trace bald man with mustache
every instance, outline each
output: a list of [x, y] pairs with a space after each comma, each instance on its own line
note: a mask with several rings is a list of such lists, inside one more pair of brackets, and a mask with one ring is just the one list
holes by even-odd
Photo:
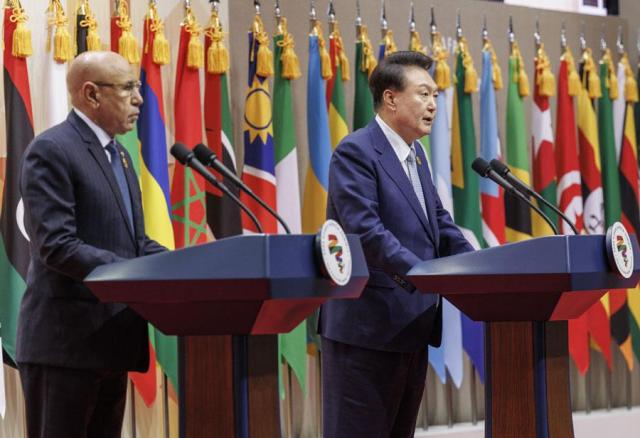
[[129, 153], [114, 139], [117, 134], [124, 134], [134, 127], [143, 101], [136, 73], [125, 59], [113, 52], [85, 52], [71, 62], [67, 77], [67, 86], [73, 108], [65, 121], [45, 131], [34, 139], [25, 153], [21, 173], [21, 193], [25, 206], [25, 224], [30, 239], [31, 261], [27, 277], [27, 288], [20, 307], [17, 337], [17, 360], [25, 398], [28, 436], [32, 438], [120, 437], [126, 397], [127, 371], [147, 371], [149, 364], [147, 323], [124, 304], [100, 302], [83, 283], [83, 279], [97, 266], [164, 251], [163, 247], [145, 235], [140, 189]]

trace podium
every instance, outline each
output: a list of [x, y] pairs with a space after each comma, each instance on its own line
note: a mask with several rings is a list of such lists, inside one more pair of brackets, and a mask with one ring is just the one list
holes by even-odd
[[[584, 236], [550, 236], [422, 262], [409, 271], [409, 276], [420, 291], [440, 293], [473, 320], [485, 321], [485, 408], [485, 438], [565, 438], [573, 436], [572, 416], [569, 385], [569, 370], [566, 320], [578, 317], [609, 290], [635, 287], [640, 277], [640, 269], [637, 262], [630, 278], [624, 278], [609, 267], [604, 235]], [[639, 260], [638, 243], [635, 236], [631, 236], [634, 260]]]
[[352, 258], [352, 277], [346, 285], [338, 287], [322, 276], [316, 262], [314, 235], [261, 235], [236, 236], [201, 245], [97, 267], [84, 282], [101, 301], [125, 303], [167, 335], [179, 335], [180, 403], [180, 437], [281, 437], [279, 412], [277, 339], [274, 335], [292, 330], [327, 299], [346, 299], [359, 297], [368, 279], [368, 271], [359, 239], [356, 235], [347, 235]]

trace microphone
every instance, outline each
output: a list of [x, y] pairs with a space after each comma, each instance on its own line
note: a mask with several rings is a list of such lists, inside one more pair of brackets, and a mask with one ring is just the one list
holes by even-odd
[[238, 187], [246, 193], [273, 216], [284, 228], [287, 234], [292, 234], [288, 226], [281, 216], [280, 216], [265, 202], [259, 197], [232, 171], [223, 164], [220, 161], [215, 153], [201, 142], [193, 150], [198, 160], [205, 165], [213, 168], [221, 173], [225, 177], [229, 179]]
[[191, 168], [202, 176], [210, 183], [232, 199], [250, 218], [255, 225], [259, 233], [263, 233], [262, 227], [258, 220], [245, 204], [240, 201], [223, 183], [217, 180], [195, 156], [194, 152], [190, 150], [182, 143], [175, 143], [170, 150], [171, 155], [175, 157], [181, 164]]
[[546, 221], [553, 231], [555, 235], [559, 234], [556, 227], [548, 216], [547, 216], [526, 196], [517, 190], [516, 190], [514, 186], [497, 173], [488, 162], [481, 157], [477, 157], [472, 163], [472, 169], [482, 177], [490, 179], [500, 186], [504, 188], [506, 191], [515, 196], [528, 205]]
[[510, 171], [509, 167], [497, 159], [492, 159], [489, 166], [508, 181], [519, 191], [527, 195], [532, 196], [540, 202], [546, 205], [562, 218], [571, 228], [576, 235], [580, 234], [575, 226], [567, 216], [563, 212], [518, 178]]

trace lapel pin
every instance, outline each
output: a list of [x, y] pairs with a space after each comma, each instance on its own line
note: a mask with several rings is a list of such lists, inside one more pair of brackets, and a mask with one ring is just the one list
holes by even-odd
[[416, 162], [418, 166], [421, 166], [422, 164], [420, 157], [416, 155]]
[[126, 169], [128, 169], [128, 163], [125, 156], [124, 152], [120, 151], [120, 154], [123, 166]]

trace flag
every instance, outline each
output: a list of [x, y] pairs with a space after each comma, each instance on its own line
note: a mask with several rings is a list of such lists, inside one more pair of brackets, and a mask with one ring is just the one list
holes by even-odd
[[[300, 77], [299, 61], [295, 53], [293, 36], [288, 32], [285, 17], [280, 17], [278, 27], [278, 31], [274, 38], [274, 50], [273, 126], [275, 153], [276, 197], [279, 214], [287, 224], [293, 234], [301, 234], [300, 196], [299, 187], [297, 157], [297, 141], [294, 126], [290, 121], [295, 119], [293, 105], [292, 86], [291, 81]], [[289, 333], [278, 336], [280, 361], [286, 361], [296, 377], [303, 392], [306, 393], [306, 379], [307, 325], [305, 320]], [[280, 394], [283, 399], [285, 395], [282, 375], [280, 378]], [[279, 233], [283, 234], [284, 230], [278, 223]]]
[[76, 36], [75, 41], [76, 47], [75, 54], [76, 56], [86, 51], [97, 51], [102, 50], [100, 38], [98, 32], [98, 23], [92, 11], [88, 0], [82, 0], [76, 12], [76, 28], [75, 26]]
[[[140, 61], [133, 53], [137, 53], [137, 43], [134, 38], [132, 43], [124, 44], [125, 39], [133, 38], [131, 31], [132, 24], [129, 17], [128, 10], [128, 6], [126, 0], [119, 0], [118, 7], [111, 19], [110, 36], [111, 50], [122, 55], [132, 64]], [[157, 382], [155, 352], [153, 345], [149, 346], [150, 356], [148, 372], [129, 372], [129, 376], [138, 392], [146, 405], [151, 406], [155, 400], [157, 389]], [[116, 136], [116, 138], [127, 150], [131, 156], [134, 169], [139, 179], [141, 174], [140, 163], [140, 143], [138, 139], [138, 131], [136, 125], [132, 130], [125, 134]], [[126, 56], [121, 52], [121, 48], [124, 52], [125, 48], [130, 56]], [[147, 215], [152, 213], [143, 208]]]
[[[328, 118], [325, 99], [325, 80], [329, 77], [322, 59], [330, 59], [326, 55], [325, 43], [319, 21], [314, 21], [314, 25], [309, 37], [309, 52], [307, 86], [307, 136], [309, 151], [309, 164], [305, 181], [302, 212], [302, 232], [315, 234], [325, 221], [326, 215], [329, 163], [332, 151]], [[315, 330], [318, 314], [316, 310], [307, 320], [307, 337], [308, 349], [313, 354], [320, 346], [320, 340]]]
[[[578, 134], [582, 192], [584, 206], [583, 221], [587, 234], [604, 234], [604, 217], [602, 183], [600, 172], [600, 147], [596, 114], [591, 99], [600, 97], [602, 93], [600, 81], [592, 56], [590, 47], [583, 50], [581, 67], [582, 73], [582, 86], [578, 95]], [[609, 324], [608, 309], [609, 303], [608, 298], [604, 296], [587, 310], [586, 315], [588, 329], [591, 340], [598, 346], [610, 368], [612, 367], [611, 345], [611, 334]]]
[[[523, 60], [517, 42], [513, 42], [509, 63], [506, 117], [506, 137], [507, 163], [512, 173], [526, 184], [530, 184], [529, 159], [526, 135], [527, 131], [524, 113], [523, 98], [529, 95], [529, 87]], [[506, 237], [509, 242], [525, 240], [531, 237], [532, 228], [530, 207], [516, 197], [507, 193], [505, 197], [506, 227]]]
[[[553, 133], [551, 117], [550, 98], [555, 92], [555, 79], [551, 71], [551, 65], [543, 44], [540, 42], [534, 62], [535, 67], [531, 133], [532, 131], [532, 164], [533, 188], [546, 200], [555, 206], [557, 202], [556, 197], [557, 184], [553, 144]], [[534, 236], [552, 235], [553, 231], [547, 223], [538, 215], [533, 215], [532, 220], [532, 232]], [[552, 209], [545, 204], [534, 200], [543, 213], [549, 217], [554, 224], [558, 225], [558, 216]]]
[[369, 76], [377, 65], [377, 61], [373, 53], [373, 49], [367, 33], [367, 27], [364, 25], [359, 25], [356, 30], [357, 34], [355, 57], [355, 67], [354, 71], [355, 79], [354, 97], [353, 126], [354, 131], [365, 126], [374, 118], [375, 114], [373, 107], [373, 98], [368, 83]]
[[[200, 30], [190, 8], [187, 8], [180, 32], [175, 91], [174, 115], [175, 125], [175, 141], [182, 143], [191, 148], [202, 141], [202, 114], [200, 104], [200, 69], [203, 65], [203, 50], [200, 40]], [[174, 171], [170, 197], [172, 222], [175, 248], [182, 248], [207, 242], [205, 187], [203, 177], [176, 161]], [[178, 388], [177, 343], [176, 338], [168, 338], [166, 351], [158, 346], [159, 361], [175, 388]], [[153, 60], [163, 60], [168, 58], [168, 49], [156, 46], [159, 37], [157, 32], [154, 36]], [[162, 355], [166, 354], [167, 361], [163, 363]]]
[[[559, 208], [574, 224], [580, 233], [583, 228], [583, 208], [581, 190], [580, 170], [578, 156], [575, 118], [573, 106], [573, 97], [579, 93], [581, 88], [580, 79], [575, 67], [574, 61], [570, 49], [566, 47], [562, 56], [558, 76], [556, 138], [556, 147], [555, 154], [557, 178], [557, 198], [559, 202]], [[568, 321], [568, 345], [569, 353], [580, 373], [584, 375], [589, 367], [589, 339], [587, 323], [587, 313]], [[561, 234], [572, 234], [573, 230], [562, 220], [559, 227]]]
[[3, 63], [6, 146], [7, 153], [2, 191], [2, 208], [0, 212], [0, 336], [3, 340], [8, 360], [15, 362], [17, 321], [20, 303], [26, 287], [26, 281], [30, 255], [28, 239], [24, 222], [24, 208], [19, 189], [20, 168], [23, 154], [34, 136], [30, 89], [26, 56], [31, 55], [31, 45], [30, 32], [27, 28], [27, 16], [19, 1], [14, 0], [4, 7], [3, 22]]
[[[600, 81], [602, 85], [602, 94], [598, 101], [598, 126], [603, 190], [604, 194], [605, 226], [608, 227], [621, 219], [620, 184], [616, 151], [612, 103], [617, 97], [618, 91], [617, 74], [610, 51], [606, 49], [600, 62]], [[629, 367], [632, 367], [633, 361], [628, 317], [629, 313], [626, 299], [627, 291], [611, 291], [603, 298], [609, 300], [608, 308], [611, 336], [617, 343]]]
[[[224, 165], [235, 173], [237, 168], [235, 152], [233, 146], [233, 137], [227, 78], [227, 73], [229, 66], [228, 51], [223, 43], [224, 35], [217, 12], [214, 8], [211, 15], [209, 26], [205, 32], [206, 37], [205, 52], [207, 56], [207, 67], [205, 77], [205, 99], [204, 114], [205, 128], [208, 147], [219, 157]], [[208, 184], [206, 185], [207, 222], [214, 235], [218, 239], [243, 233], [240, 217], [240, 210], [238, 205], [216, 188]], [[218, 179], [222, 181], [235, 195], [239, 195], [237, 186], [218, 172], [213, 171]]]
[[332, 75], [327, 81], [326, 94], [330, 135], [332, 149], [334, 150], [340, 142], [349, 132], [346, 116], [346, 108], [344, 92], [344, 83], [350, 79], [349, 65], [347, 57], [344, 50], [344, 45], [339, 30], [337, 21], [330, 24], [333, 28], [329, 36], [330, 46], [329, 52], [331, 61]]
[[[487, 39], [482, 53], [483, 59], [483, 67], [480, 94], [480, 154], [486, 160], [501, 159], [500, 142], [497, 117], [497, 105], [495, 91], [502, 88], [502, 75], [492, 43]], [[482, 231], [484, 240], [487, 246], [497, 246], [505, 243], [505, 227], [504, 190], [495, 183], [487, 178], [481, 178], [480, 183], [482, 218]]]
[[[471, 169], [471, 163], [475, 157], [476, 150], [474, 121], [473, 116], [471, 94], [477, 91], [477, 76], [465, 37], [460, 37], [456, 48], [455, 81], [452, 116], [452, 127], [451, 156], [453, 207], [456, 222], [466, 239], [477, 249], [482, 247], [482, 229], [480, 211], [480, 198], [478, 177]], [[462, 319], [462, 332], [463, 346], [477, 370], [481, 380], [484, 381], [485, 372], [484, 367], [484, 347], [483, 324], [472, 320], [463, 314]]]
[[[249, 61], [248, 84], [245, 102], [244, 131], [245, 160], [242, 178], [249, 187], [272, 208], [276, 211], [275, 158], [272, 125], [272, 118], [271, 97], [268, 78], [273, 75], [273, 56], [269, 47], [269, 40], [260, 16], [256, 15], [249, 35]], [[263, 227], [265, 233], [277, 233], [277, 221], [252, 199], [243, 192], [240, 199], [249, 207]], [[251, 232], [257, 232], [255, 226], [246, 214], [242, 213], [242, 222], [244, 230]]]
[[[638, 235], [640, 231], [639, 197], [637, 157], [637, 141], [635, 121], [635, 110], [634, 106], [638, 101], [638, 87], [625, 52], [619, 64], [619, 92], [626, 104], [624, 118], [622, 139], [619, 163], [620, 189], [622, 212], [621, 221], [630, 233]], [[632, 348], [636, 356], [640, 361], [640, 288], [636, 288], [627, 290], [627, 303], [629, 311], [628, 318], [628, 324], [632, 342]], [[629, 369], [633, 369], [633, 361], [625, 354]], [[612, 325], [621, 323], [621, 321], [615, 321], [612, 314]]]
[[48, 85], [42, 89], [43, 106], [41, 112], [44, 129], [51, 127], [64, 121], [69, 113], [69, 109], [66, 85], [67, 62], [73, 58], [71, 37], [67, 29], [68, 20], [64, 10], [65, 0], [51, 0], [46, 11], [46, 37], [42, 40], [42, 45], [36, 54], [43, 73], [43, 82]]
[[[441, 35], [437, 33], [434, 37], [432, 46], [434, 63], [432, 74], [438, 86], [437, 107], [437, 116], [434, 121], [430, 137], [432, 174], [433, 180], [444, 208], [453, 215], [453, 203], [451, 187], [451, 144], [450, 113], [449, 109], [452, 91], [450, 87], [451, 83], [449, 66], [447, 65], [448, 53], [443, 44]], [[442, 383], [446, 382], [446, 369], [448, 371], [454, 384], [459, 388], [463, 379], [463, 357], [461, 315], [460, 311], [447, 300], [443, 298], [443, 329], [441, 346], [439, 348], [429, 347], [429, 361]], [[443, 75], [439, 76], [436, 72], [445, 70], [449, 75], [448, 79]]]

